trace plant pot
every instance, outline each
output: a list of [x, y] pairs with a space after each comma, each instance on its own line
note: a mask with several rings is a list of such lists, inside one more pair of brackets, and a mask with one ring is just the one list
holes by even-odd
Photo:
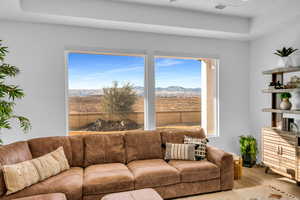
[[281, 103], [280, 104], [280, 109], [285, 110], [290, 110], [292, 106], [292, 105], [289, 100], [288, 98], [283, 98]]
[[292, 110], [300, 110], [300, 87], [299, 90], [296, 91], [292, 93], [291, 103], [292, 105]]
[[290, 56], [286, 57], [279, 57], [278, 62], [278, 66], [281, 67], [291, 67], [292, 65], [292, 60]]
[[295, 67], [300, 66], [300, 54], [299, 53], [297, 54], [293, 54], [291, 57], [291, 63], [293, 67]]
[[246, 155], [242, 155], [243, 161], [243, 166], [245, 167], [252, 168], [256, 163], [256, 159], [253, 159], [252, 155], [250, 154], [244, 154]]

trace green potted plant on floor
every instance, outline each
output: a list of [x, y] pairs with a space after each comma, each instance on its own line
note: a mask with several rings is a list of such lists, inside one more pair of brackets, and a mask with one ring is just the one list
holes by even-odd
[[240, 149], [243, 160], [243, 166], [246, 167], [252, 167], [256, 164], [256, 160], [258, 151], [256, 139], [252, 136], [250, 135], [248, 136], [240, 136], [240, 141], [239, 139], [240, 145]]
[[[0, 40], [0, 134], [2, 129], [10, 129], [12, 128], [11, 124], [11, 120], [15, 119], [19, 121], [20, 127], [24, 132], [27, 132], [31, 127], [30, 120], [25, 117], [18, 115], [16, 115], [14, 111], [15, 101], [24, 97], [24, 93], [22, 89], [17, 85], [8, 84], [5, 82], [7, 78], [13, 78], [21, 71], [16, 67], [6, 63], [4, 63], [4, 59], [6, 56], [8, 52], [8, 48], [2, 45], [2, 40]], [[0, 137], [0, 144], [2, 144], [2, 141]]]

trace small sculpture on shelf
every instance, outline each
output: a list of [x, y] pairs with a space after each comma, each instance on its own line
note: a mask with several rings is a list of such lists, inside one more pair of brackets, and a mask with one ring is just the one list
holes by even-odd
[[275, 82], [270, 82], [269, 87], [269, 89], [283, 89], [283, 87], [284, 89], [283, 84], [279, 83], [281, 82], [279, 81]]

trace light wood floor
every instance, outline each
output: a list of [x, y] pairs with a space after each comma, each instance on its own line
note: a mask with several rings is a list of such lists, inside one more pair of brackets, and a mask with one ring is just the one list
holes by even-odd
[[[243, 175], [241, 180], [239, 180], [235, 181], [234, 190], [238, 189], [247, 188], [253, 187], [261, 185], [271, 185], [288, 193], [295, 195], [295, 196], [300, 198], [300, 187], [293, 181], [271, 172], [265, 175], [264, 168], [260, 168], [254, 167], [256, 168], [243, 168]], [[210, 199], [215, 196], [216, 197], [220, 197], [222, 193], [223, 192], [218, 192], [220, 193], [212, 194], [208, 194], [193, 196], [192, 197], [180, 198], [177, 200], [202, 200], [206, 199], [206, 197]]]

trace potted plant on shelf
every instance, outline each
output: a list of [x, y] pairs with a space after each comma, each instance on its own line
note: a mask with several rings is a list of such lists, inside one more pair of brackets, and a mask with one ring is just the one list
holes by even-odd
[[246, 167], [252, 167], [256, 164], [256, 160], [257, 154], [258, 152], [256, 139], [252, 136], [251, 135], [247, 136], [243, 136], [245, 135], [241, 136], [240, 137], [240, 141], [239, 139], [240, 145], [240, 149], [243, 160], [243, 166]]
[[[5, 81], [8, 78], [13, 78], [21, 71], [16, 67], [6, 63], [4, 63], [4, 59], [8, 52], [8, 51], [7, 47], [3, 46], [2, 45], [2, 40], [0, 40], [0, 134], [2, 129], [10, 129], [12, 128], [11, 124], [11, 120], [15, 119], [20, 122], [19, 123], [21, 128], [24, 132], [27, 132], [31, 127], [30, 121], [25, 117], [17, 115], [14, 112], [15, 100], [24, 98], [24, 93], [22, 89], [18, 87], [20, 86], [10, 84], [6, 84]], [[2, 141], [0, 137], [0, 146], [2, 143]]]
[[288, 48], [284, 47], [282, 49], [276, 50], [274, 54], [280, 57], [280, 60], [279, 58], [278, 63], [279, 67], [290, 67], [292, 65], [292, 61], [290, 56], [295, 52], [299, 50], [297, 49], [295, 49], [291, 47]]
[[285, 110], [290, 110], [292, 106], [292, 105], [289, 100], [290, 97], [291, 99], [291, 94], [289, 93], [282, 93], [281, 96], [282, 101], [281, 101], [280, 105], [280, 109]]

